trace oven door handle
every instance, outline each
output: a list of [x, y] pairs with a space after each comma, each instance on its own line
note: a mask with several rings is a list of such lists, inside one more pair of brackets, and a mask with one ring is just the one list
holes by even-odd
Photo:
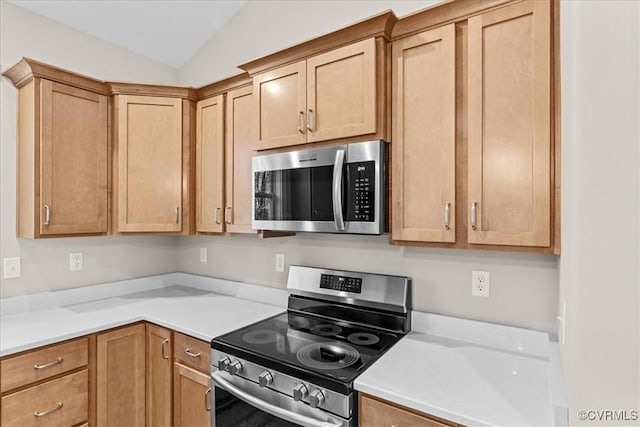
[[340, 425], [328, 422], [321, 421], [299, 414], [289, 411], [257, 398], [242, 390], [225, 380], [220, 371], [216, 371], [211, 374], [212, 381], [217, 386], [233, 395], [239, 399], [246, 402], [259, 409], [272, 415], [295, 424], [311, 427], [340, 427]]
[[344, 231], [345, 229], [343, 214], [342, 198], [343, 200], [342, 187], [343, 171], [346, 149], [338, 149], [336, 152], [333, 173], [333, 209], [335, 225], [338, 231]]

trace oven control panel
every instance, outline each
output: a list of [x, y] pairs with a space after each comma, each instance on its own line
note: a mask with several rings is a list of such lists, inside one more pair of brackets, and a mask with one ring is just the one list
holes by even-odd
[[321, 274], [320, 284], [320, 288], [321, 288], [360, 294], [362, 291], [362, 278], [343, 276], [325, 274]]

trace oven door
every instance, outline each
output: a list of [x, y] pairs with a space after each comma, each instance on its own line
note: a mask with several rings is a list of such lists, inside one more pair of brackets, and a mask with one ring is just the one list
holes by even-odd
[[320, 410], [312, 408], [304, 403], [296, 402], [290, 397], [266, 388], [262, 388], [250, 381], [215, 369], [211, 375], [213, 395], [212, 410], [212, 427], [253, 427], [257, 426], [274, 427], [292, 427], [296, 426], [315, 427], [356, 427], [349, 421]]
[[255, 155], [252, 160], [252, 184], [253, 206], [252, 225], [253, 229], [268, 230], [336, 233], [381, 234], [385, 232], [385, 203], [384, 157], [386, 142], [380, 140], [340, 145], [272, 154]]

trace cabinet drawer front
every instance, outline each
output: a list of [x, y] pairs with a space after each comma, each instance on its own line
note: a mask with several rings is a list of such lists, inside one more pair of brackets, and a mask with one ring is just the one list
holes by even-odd
[[88, 371], [84, 370], [77, 373], [68, 375], [61, 378], [8, 395], [2, 398], [2, 425], [7, 427], [14, 426], [26, 427], [46, 425], [48, 427], [66, 426], [76, 425], [86, 420], [88, 416]]
[[384, 402], [361, 395], [360, 400], [360, 416], [359, 427], [366, 427], [390, 426], [401, 427], [436, 427], [459, 426], [457, 424], [443, 420], [432, 418], [426, 414], [418, 414], [400, 407], [393, 406]]
[[210, 344], [206, 342], [181, 334], [175, 332], [174, 345], [174, 361], [178, 362], [195, 369], [208, 374], [210, 370]]
[[88, 363], [88, 338], [77, 340], [26, 353], [22, 355], [2, 360], [1, 364], [0, 375], [1, 380], [0, 391], [4, 392], [65, 372], [84, 366]]

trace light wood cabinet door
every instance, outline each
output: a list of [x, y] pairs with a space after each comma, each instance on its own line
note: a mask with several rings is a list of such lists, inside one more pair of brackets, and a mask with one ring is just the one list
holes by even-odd
[[470, 243], [482, 244], [546, 247], [550, 245], [551, 229], [551, 31], [550, 23], [551, 1], [526, 1], [470, 18], [468, 26], [468, 103], [468, 185], [469, 221], [468, 239]]
[[172, 334], [170, 330], [150, 324], [146, 324], [146, 347], [147, 351], [146, 366], [146, 423], [147, 427], [171, 427], [172, 423], [172, 373], [173, 369], [172, 350]]
[[223, 217], [224, 193], [224, 95], [220, 95], [197, 102], [196, 135], [196, 232], [211, 233], [224, 231]]
[[306, 61], [301, 61], [254, 76], [253, 85], [253, 92], [255, 99], [255, 105], [258, 122], [257, 126], [258, 132], [257, 136], [259, 149], [267, 149], [302, 144], [306, 143], [306, 127], [305, 118], [306, 96]]
[[252, 227], [252, 157], [257, 147], [256, 130], [255, 97], [251, 85], [227, 92], [226, 105], [225, 173], [226, 188], [225, 197], [226, 201], [224, 215], [226, 231], [233, 233], [257, 233]]
[[174, 427], [209, 427], [211, 424], [211, 389], [209, 386], [209, 376], [175, 362], [174, 367]]
[[306, 62], [307, 74], [307, 105], [305, 125], [307, 129], [307, 143], [376, 133], [376, 51], [375, 39], [372, 38], [309, 58]]
[[95, 234], [107, 232], [108, 132], [107, 97], [99, 94], [43, 79], [41, 83], [40, 112], [41, 125], [40, 142], [40, 216], [39, 227], [40, 235]]
[[454, 423], [410, 410], [361, 394], [359, 398], [359, 427], [387, 427], [391, 426], [400, 427], [444, 427], [459, 426]]
[[428, 31], [394, 42], [392, 46], [392, 96], [393, 102], [392, 187], [392, 239], [403, 241], [434, 242], [455, 242], [456, 234], [455, 222], [456, 166], [455, 150], [456, 140], [456, 99], [455, 86], [456, 76], [455, 25], [451, 24], [440, 28]]
[[96, 368], [96, 414], [98, 427], [120, 426], [137, 427], [145, 426], [145, 324], [139, 324], [100, 334], [97, 337]]
[[182, 115], [182, 100], [177, 98], [125, 95], [118, 95], [118, 141], [117, 145], [118, 177], [118, 232], [178, 232], [182, 230], [183, 148]]

